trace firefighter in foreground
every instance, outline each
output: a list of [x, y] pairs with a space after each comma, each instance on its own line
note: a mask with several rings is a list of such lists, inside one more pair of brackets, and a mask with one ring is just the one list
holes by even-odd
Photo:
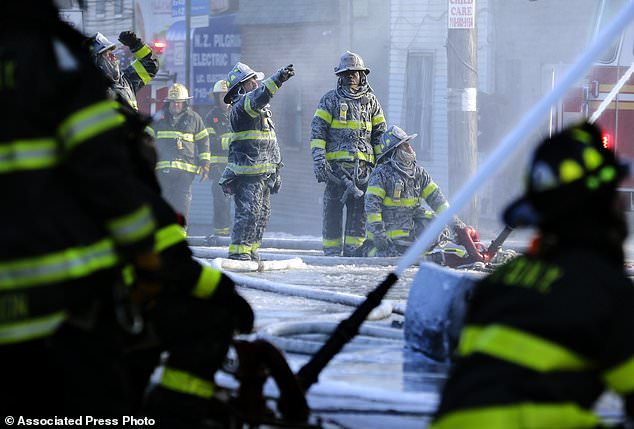
[[230, 118], [232, 133], [227, 165], [219, 182], [226, 194], [234, 195], [235, 213], [229, 249], [229, 258], [248, 261], [257, 258], [256, 252], [259, 247], [270, 216], [270, 195], [278, 192], [281, 185], [280, 169], [282, 165], [280, 149], [276, 137], [268, 103], [281, 85], [295, 74], [293, 66], [289, 65], [280, 69], [260, 85], [258, 81], [264, 78], [263, 74], [255, 71], [245, 64], [238, 62], [228, 74], [228, 91], [224, 98], [225, 103], [231, 104]]
[[222, 192], [222, 188], [217, 184], [226, 166], [230, 140], [231, 136], [231, 127], [229, 119], [230, 105], [224, 102], [224, 97], [227, 92], [227, 81], [223, 79], [216, 82], [210, 95], [213, 99], [213, 105], [211, 109], [207, 114], [204, 121], [207, 127], [210, 143], [210, 178], [214, 209], [213, 222], [214, 227], [213, 234], [216, 236], [229, 236], [231, 220], [230, 217], [230, 199]]
[[156, 165], [156, 172], [164, 197], [178, 213], [182, 214], [187, 222], [191, 203], [191, 186], [196, 175], [200, 175], [200, 180], [204, 182], [208, 178], [210, 157], [208, 132], [200, 115], [192, 110], [190, 104], [191, 98], [186, 87], [176, 82], [169, 88], [167, 98], [159, 116], [148, 130], [150, 135], [154, 137], [158, 158]]
[[108, 40], [102, 33], [96, 33], [89, 40], [90, 49], [95, 63], [108, 79], [110, 84], [109, 95], [112, 99], [129, 104], [133, 109], [138, 110], [136, 95], [139, 89], [148, 84], [155, 76], [159, 69], [159, 62], [157, 57], [148, 45], [143, 42], [134, 32], [124, 31], [119, 34], [119, 41], [130, 49], [135, 58], [131, 65], [122, 72], [120, 68], [120, 62], [114, 52], [116, 45]]
[[[382, 135], [377, 154], [377, 166], [371, 173], [365, 197], [366, 228], [368, 241], [362, 246], [368, 250], [367, 256], [399, 256], [404, 253], [435, 215], [448, 208], [449, 204], [438, 186], [426, 170], [416, 164], [416, 154], [409, 142], [418, 135], [408, 135], [397, 126], [392, 126]], [[452, 225], [453, 235], [447, 228], [440, 236], [435, 245], [441, 258], [436, 260], [452, 266], [464, 265], [478, 261], [482, 258], [472, 242], [461, 243], [461, 236], [477, 237], [474, 228], [466, 226], [462, 220], [455, 216]], [[425, 203], [432, 209], [427, 210]]]
[[[0, 345], [3, 364], [0, 373], [4, 392], [3, 409], [24, 417], [96, 415], [118, 417], [134, 414], [122, 354], [123, 343], [130, 342], [127, 318], [121, 317], [123, 291], [112, 287], [120, 282], [122, 264], [129, 264], [136, 282], [129, 292], [136, 304], [151, 304], [150, 318], [170, 356], [163, 373], [146, 406], [147, 414], [178, 420], [171, 427], [195, 427], [188, 423], [207, 411], [207, 399], [213, 395], [213, 375], [228, 346], [234, 328], [249, 332], [253, 316], [247, 303], [235, 293], [232, 282], [219, 272], [194, 263], [188, 250], [182, 229], [174, 228], [176, 216], [160, 198], [152, 171], [138, 145], [131, 144], [131, 134], [143, 135], [144, 121], [131, 121], [127, 108], [107, 98], [107, 84], [83, 47], [84, 37], [59, 19], [58, 11], [51, 0], [27, 0], [7, 3], [0, 18], [0, 95], [16, 100], [14, 107], [0, 119], [0, 178], [11, 213], [5, 211], [0, 234]], [[167, 269], [174, 265], [189, 267], [176, 275]], [[56, 105], [56, 109], [41, 110], [41, 105]], [[34, 86], [32, 82], [44, 82], [48, 85]]]
[[[371, 170], [375, 162], [375, 150], [386, 127], [382, 109], [367, 80], [367, 76], [370, 72], [359, 55], [347, 51], [341, 56], [339, 64], [334, 68], [338, 79], [337, 88], [328, 92], [321, 98], [311, 124], [311, 149], [315, 176], [318, 182], [325, 183], [323, 215], [323, 251], [326, 256], [351, 256], [356, 255], [365, 238], [365, 220], [363, 196]], [[342, 232], [343, 212], [346, 206], [346, 224]]]
[[450, 373], [432, 429], [470, 428], [543, 428], [576, 429], [601, 427], [601, 422], [591, 409], [605, 389], [610, 389], [623, 397], [625, 415], [631, 420], [634, 415], [634, 288], [624, 272], [623, 244], [627, 234], [626, 220], [617, 192], [618, 184], [628, 173], [612, 152], [602, 147], [600, 130], [593, 125], [583, 124], [567, 129], [540, 144], [530, 162], [526, 194], [506, 209], [504, 216], [506, 224], [538, 227], [538, 237], [528, 254], [512, 260], [475, 286], [458, 348], [458, 359]]

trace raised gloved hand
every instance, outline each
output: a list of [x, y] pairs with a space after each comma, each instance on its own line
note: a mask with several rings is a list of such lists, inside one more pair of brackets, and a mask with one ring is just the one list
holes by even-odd
[[293, 64], [290, 64], [280, 69], [276, 72], [275, 79], [276, 80], [283, 83], [284, 82], [288, 80], [293, 76], [295, 75], [294, 67]]
[[118, 40], [124, 45], [129, 47], [131, 51], [137, 51], [143, 47], [143, 42], [134, 32], [130, 31], [124, 31], [119, 34]]
[[390, 246], [392, 242], [390, 238], [383, 234], [376, 234], [373, 240], [374, 245], [377, 249], [377, 250], [382, 252], [387, 250]]
[[329, 163], [324, 159], [319, 160], [315, 160], [313, 164], [314, 172], [316, 178], [318, 183], [324, 183], [328, 181], [329, 177], [329, 173], [333, 173]]

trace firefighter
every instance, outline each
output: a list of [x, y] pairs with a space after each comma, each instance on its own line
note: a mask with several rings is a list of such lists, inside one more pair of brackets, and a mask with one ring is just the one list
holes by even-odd
[[280, 169], [282, 165], [281, 155], [268, 103], [283, 83], [296, 74], [292, 64], [280, 69], [270, 77], [258, 84], [264, 77], [263, 73], [255, 71], [245, 64], [238, 62], [227, 75], [228, 91], [223, 100], [231, 106], [230, 119], [232, 132], [227, 165], [219, 182], [225, 193], [234, 196], [235, 213], [229, 249], [229, 258], [248, 261], [257, 258], [256, 252], [259, 247], [270, 216], [270, 195], [278, 192], [281, 185]]
[[[370, 72], [359, 55], [346, 50], [335, 69], [338, 79], [337, 88], [328, 92], [321, 98], [311, 124], [311, 147], [314, 171], [317, 181], [326, 183], [323, 200], [323, 251], [326, 256], [343, 256], [353, 256], [364, 242], [365, 234], [365, 220], [363, 196], [371, 170], [375, 162], [374, 149], [379, 143], [380, 138], [386, 127], [382, 109], [367, 80], [367, 76]], [[343, 207], [346, 206], [346, 225], [342, 232]]]
[[[449, 204], [438, 186], [427, 171], [416, 164], [416, 154], [410, 143], [418, 134], [408, 135], [398, 127], [393, 125], [382, 135], [377, 153], [377, 167], [372, 171], [365, 196], [366, 230], [369, 245], [363, 245], [369, 250], [366, 256], [401, 256], [435, 215], [448, 208]], [[473, 243], [464, 245], [458, 244], [464, 230], [468, 230], [471, 236], [476, 236], [472, 227], [467, 227], [461, 219], [455, 216], [452, 222], [453, 235], [447, 228], [443, 231], [434, 245], [443, 258], [433, 260], [452, 266], [466, 265], [482, 259], [473, 248]]]
[[157, 274], [162, 262], [152, 247], [156, 223], [147, 200], [140, 196], [140, 183], [131, 175], [132, 167], [126, 154], [124, 118], [117, 110], [117, 102], [107, 99], [105, 82], [83, 46], [84, 37], [59, 19], [58, 11], [52, 0], [23, 0], [4, 4], [0, 24], [0, 96], [16, 102], [0, 116], [0, 181], [3, 191], [3, 207], [0, 225], [0, 343], [3, 410], [25, 416], [81, 415], [85, 413], [117, 413], [128, 411], [120, 370], [117, 364], [112, 305], [112, 287], [119, 275], [121, 261], [129, 262], [146, 282]]
[[213, 234], [216, 236], [229, 236], [231, 219], [230, 218], [230, 200], [224, 193], [218, 183], [220, 177], [226, 166], [231, 133], [231, 127], [229, 119], [230, 105], [224, 102], [224, 97], [227, 92], [227, 81], [223, 79], [216, 82], [210, 95], [214, 103], [211, 109], [207, 114], [204, 121], [207, 126], [210, 142], [210, 173], [211, 189], [213, 198], [214, 214], [213, 218], [214, 226]]
[[179, 83], [175, 83], [169, 89], [165, 103], [158, 117], [149, 129], [149, 134], [154, 137], [158, 158], [156, 165], [156, 172], [164, 197], [178, 213], [182, 214], [187, 222], [191, 200], [191, 185], [196, 175], [200, 175], [201, 182], [207, 179], [209, 172], [209, 163], [210, 157], [208, 132], [200, 115], [191, 109], [190, 102], [191, 98], [186, 87]]
[[130, 49], [135, 58], [131, 65], [121, 72], [119, 64], [119, 60], [114, 52], [116, 46], [101, 33], [97, 32], [88, 41], [93, 58], [96, 64], [106, 77], [110, 84], [109, 94], [111, 98], [127, 103], [136, 110], [138, 110], [136, 95], [139, 89], [148, 84], [157, 74], [159, 67], [159, 62], [157, 57], [148, 45], [143, 42], [134, 32], [124, 31], [119, 34], [119, 41]]
[[504, 218], [508, 225], [536, 227], [538, 236], [528, 253], [507, 263], [476, 285], [471, 298], [457, 352], [458, 356], [444, 388], [440, 405], [431, 428], [436, 429], [472, 427], [493, 428], [547, 428], [576, 429], [601, 427], [601, 421], [591, 410], [604, 389], [610, 389], [623, 397], [625, 414], [630, 420], [634, 418], [634, 290], [624, 271], [623, 244], [627, 234], [627, 225], [616, 188], [629, 170], [601, 142], [601, 132], [596, 126], [585, 123], [570, 127], [542, 142], [537, 148], [530, 162], [525, 195], [505, 209]]

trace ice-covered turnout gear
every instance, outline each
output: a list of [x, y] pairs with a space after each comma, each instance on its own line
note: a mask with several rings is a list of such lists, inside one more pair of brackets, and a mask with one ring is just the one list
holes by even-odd
[[154, 137], [158, 158], [156, 165], [156, 173], [165, 197], [175, 210], [187, 218], [191, 201], [191, 185], [197, 173], [203, 175], [208, 168], [210, 156], [208, 132], [201, 117], [188, 106], [184, 107], [180, 113], [172, 114], [169, 107], [170, 103], [188, 100], [188, 96], [185, 87], [179, 84], [174, 84], [169, 93], [166, 103], [157, 120], [148, 128], [148, 132]]
[[250, 260], [259, 246], [270, 215], [270, 194], [278, 191], [281, 183], [280, 170], [282, 165], [280, 152], [268, 103], [284, 82], [294, 75], [293, 65], [282, 68], [265, 80], [257, 88], [245, 93], [241, 84], [259, 76], [244, 64], [238, 62], [229, 73], [227, 80], [230, 86], [228, 95], [233, 94], [232, 98], [224, 98], [231, 101], [230, 119], [232, 131], [227, 165], [219, 182], [226, 194], [235, 195], [235, 212], [228, 257]]
[[157, 74], [159, 67], [158, 57], [153, 52], [150, 47], [146, 44], [132, 32], [127, 31], [119, 33], [119, 41], [130, 49], [135, 58], [131, 65], [121, 72], [119, 66], [119, 61], [114, 55], [110, 58], [103, 54], [116, 48], [115, 44], [111, 42], [102, 34], [98, 32], [88, 40], [89, 46], [95, 62], [109, 80], [111, 84], [109, 91], [111, 98], [127, 103], [136, 110], [138, 110], [136, 95], [139, 89], [148, 84]]
[[[228, 236], [230, 232], [231, 219], [230, 216], [230, 200], [224, 193], [218, 183], [227, 163], [229, 146], [231, 137], [231, 127], [229, 119], [229, 109], [224, 106], [214, 106], [207, 114], [204, 121], [207, 127], [210, 143], [210, 179], [214, 210], [213, 223], [214, 227], [213, 234], [220, 236]], [[226, 82], [224, 86], [226, 92]]]
[[[150, 273], [159, 257], [152, 251], [156, 222], [148, 202], [141, 195], [139, 182], [133, 177], [126, 144], [125, 118], [118, 110], [118, 103], [107, 98], [105, 82], [82, 45], [85, 38], [59, 19], [58, 11], [51, 0], [26, 0], [4, 4], [0, 22], [0, 96], [15, 101], [0, 117], [0, 181], [5, 209], [0, 216], [0, 344], [3, 409], [34, 417], [88, 413], [120, 412], [125, 398], [113, 392], [121, 386], [115, 378], [101, 377], [116, 371], [114, 361], [100, 361], [80, 375], [108, 382], [101, 387], [114, 395], [91, 402], [103, 392], [93, 392], [94, 383], [72, 383], [74, 390], [68, 389], [69, 357], [83, 354], [82, 346], [68, 340], [75, 334], [92, 337], [95, 348], [84, 357], [99, 349], [107, 356], [114, 332], [108, 330], [99, 342], [93, 334], [112, 310], [112, 288], [124, 262], [133, 263], [139, 271]], [[78, 409], [78, 399], [93, 404], [91, 409]]]
[[[323, 247], [325, 255], [353, 255], [364, 242], [365, 219], [362, 199], [353, 192], [348, 192], [343, 202], [341, 200], [347, 190], [354, 190], [345, 183], [350, 180], [361, 192], [365, 192], [368, 176], [375, 162], [375, 151], [378, 147], [381, 135], [387, 129], [381, 106], [368, 83], [366, 77], [369, 72], [359, 55], [347, 52], [342, 55], [339, 66], [335, 67], [335, 72], [339, 77], [337, 88], [328, 92], [321, 98], [311, 123], [311, 148], [314, 172], [318, 182], [326, 182], [323, 213]], [[345, 73], [355, 71], [359, 73], [359, 85], [352, 90], [346, 83]], [[346, 228], [342, 230], [343, 209], [345, 205], [347, 212]]]
[[604, 427], [592, 409], [604, 390], [611, 389], [624, 399], [624, 413], [630, 420], [634, 419], [634, 320], [631, 309], [634, 304], [634, 288], [624, 272], [623, 244], [627, 232], [624, 214], [618, 198], [617, 187], [627, 171], [612, 152], [602, 147], [600, 129], [588, 124], [571, 127], [543, 142], [536, 150], [529, 168], [526, 194], [506, 210], [504, 217], [518, 225], [538, 225], [538, 239], [528, 255], [514, 259], [477, 284], [473, 290], [457, 350], [458, 358], [445, 385], [440, 405], [431, 428], [440, 429], [466, 427], [542, 428], [550, 427], [578, 429]]
[[[377, 156], [379, 163], [370, 176], [368, 187], [365, 197], [366, 230], [368, 239], [372, 245], [366, 246], [369, 256], [397, 256], [402, 254], [431, 221], [435, 215], [449, 207], [447, 200], [438, 186], [427, 171], [416, 164], [415, 153], [409, 144], [416, 136], [407, 134], [397, 126], [391, 126], [383, 135], [378, 146]], [[463, 259], [468, 264], [468, 253], [462, 245], [456, 243], [456, 239], [449, 230], [444, 230], [435, 244], [437, 251]], [[462, 229], [466, 225], [455, 216], [451, 226], [454, 231]]]

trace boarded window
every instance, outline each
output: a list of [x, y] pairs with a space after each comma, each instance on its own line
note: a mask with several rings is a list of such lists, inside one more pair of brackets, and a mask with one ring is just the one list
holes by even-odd
[[417, 133], [418, 135], [416, 147], [418, 156], [423, 160], [431, 160], [432, 155], [431, 144], [432, 88], [433, 64], [433, 55], [429, 53], [413, 52], [409, 52], [407, 57], [406, 76], [404, 122], [403, 126], [405, 131], [409, 134]]

